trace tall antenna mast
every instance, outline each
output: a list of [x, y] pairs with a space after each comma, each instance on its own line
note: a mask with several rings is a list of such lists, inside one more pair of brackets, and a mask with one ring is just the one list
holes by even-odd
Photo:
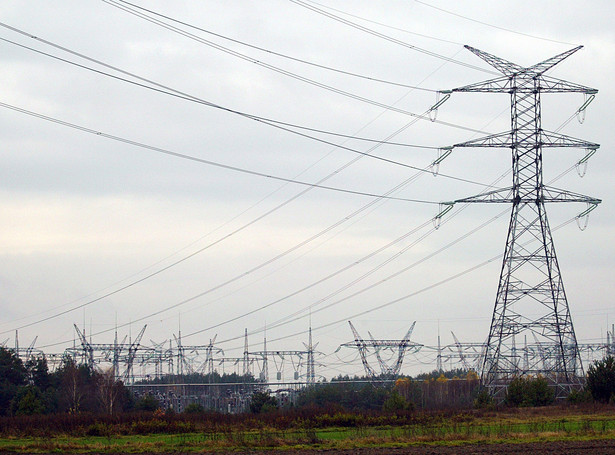
[[[593, 97], [598, 90], [547, 76], [543, 74], [580, 49], [580, 46], [529, 67], [525, 68], [477, 49], [464, 46], [498, 70], [504, 76], [451, 90], [458, 92], [509, 93], [511, 100], [511, 130], [458, 144], [453, 147], [491, 147], [510, 148], [512, 153], [513, 186], [454, 201], [462, 203], [510, 203], [512, 207], [509, 229], [486, 351], [482, 366], [482, 382], [496, 399], [503, 400], [508, 383], [515, 377], [526, 375], [541, 375], [557, 386], [557, 396], [565, 395], [580, 385], [583, 372], [579, 351], [547, 217], [545, 202], [584, 202], [590, 205], [579, 217], [586, 215], [602, 201], [596, 199], [543, 185], [542, 147], [576, 147], [595, 151], [600, 145], [541, 129], [541, 93], [581, 93]], [[524, 365], [516, 348], [516, 339], [529, 333], [534, 335], [550, 348], [545, 350], [545, 357]], [[579, 111], [590, 103], [586, 102]]]
[[307, 354], [307, 360], [306, 383], [309, 385], [315, 385], [315, 369], [314, 352], [314, 348], [312, 334], [311, 318], [310, 317], [309, 335], [307, 349], [308, 353]]
[[263, 359], [262, 374], [262, 378], [261, 378], [264, 383], [268, 383], [269, 381], [268, 366], [268, 361], [267, 340], [267, 336], [266, 325], [265, 323], [265, 327], [263, 343]]
[[247, 328], [245, 328], [244, 337], [244, 342], [243, 365], [243, 370], [244, 380], [246, 380], [248, 374], [250, 374], [250, 368], [249, 370], [250, 364], [249, 352], [248, 339], [248, 335]]

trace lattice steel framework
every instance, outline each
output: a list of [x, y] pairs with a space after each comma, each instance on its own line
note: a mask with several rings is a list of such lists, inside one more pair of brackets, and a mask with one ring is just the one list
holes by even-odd
[[[415, 320], [402, 340], [376, 340], [370, 335], [371, 340], [364, 340], [349, 320], [348, 322], [355, 338], [353, 342], [345, 343], [340, 345], [336, 352], [343, 347], [355, 348], [358, 350], [367, 376], [373, 379], [390, 379], [398, 376], [406, 353], [417, 353], [424, 345], [409, 341], [416, 322]], [[393, 364], [390, 364], [380, 355], [383, 350], [397, 351], [397, 355]], [[376, 356], [381, 370], [380, 374], [377, 373], [368, 361], [368, 356], [373, 352]]]
[[[496, 398], [503, 399], [507, 385], [513, 377], [525, 375], [542, 375], [557, 385], [557, 395], [563, 395], [579, 384], [583, 373], [579, 351], [545, 208], [546, 202], [586, 202], [592, 208], [602, 201], [543, 185], [542, 147], [577, 147], [595, 151], [600, 145], [543, 130], [541, 124], [541, 94], [578, 92], [593, 96], [597, 90], [547, 76], [544, 73], [580, 49], [580, 46], [529, 67], [525, 68], [477, 49], [465, 47], [498, 70], [503, 76], [482, 82], [457, 88], [453, 92], [509, 93], [511, 101], [511, 130], [458, 144], [453, 147], [499, 147], [512, 149], [513, 186], [454, 201], [464, 203], [484, 202], [512, 204], [509, 229], [486, 351], [482, 366], [482, 382]], [[527, 363], [516, 345], [522, 344], [527, 335], [538, 340], [545, 348], [543, 357]]]

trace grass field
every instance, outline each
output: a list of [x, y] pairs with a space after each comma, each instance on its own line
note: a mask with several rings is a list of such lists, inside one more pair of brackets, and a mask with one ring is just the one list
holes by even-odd
[[195, 452], [238, 450], [264, 450], [347, 449], [371, 447], [400, 447], [416, 445], [448, 445], [558, 441], [573, 441], [597, 439], [615, 439], [615, 411], [608, 408], [593, 411], [564, 408], [546, 410], [532, 409], [511, 412], [473, 413], [416, 415], [416, 424], [358, 426], [314, 427], [311, 422], [299, 421], [289, 427], [279, 428], [263, 425], [257, 428], [250, 428], [243, 424], [228, 425], [213, 431], [186, 432], [182, 433], [126, 434], [121, 425], [96, 424], [95, 431], [88, 427], [83, 431], [99, 435], [68, 435], [59, 433], [36, 437], [17, 435], [4, 435], [0, 441], [0, 452], [18, 452], [39, 453], [62, 452], [84, 453]]

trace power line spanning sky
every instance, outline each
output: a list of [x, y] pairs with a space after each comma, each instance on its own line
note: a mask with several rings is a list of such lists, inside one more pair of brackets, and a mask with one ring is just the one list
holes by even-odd
[[[300, 349], [311, 320], [319, 350], [328, 354], [353, 337], [346, 321], [351, 318], [361, 334], [400, 339], [416, 319], [413, 341], [434, 346], [439, 329], [444, 342], [452, 342], [451, 331], [462, 341], [482, 342], [488, 334], [510, 210], [500, 205], [456, 206], [435, 230], [431, 219], [442, 209], [437, 203], [472, 196], [490, 187], [510, 185], [510, 151], [490, 149], [456, 149], [440, 163], [438, 176], [430, 165], [449, 145], [509, 129], [509, 98], [503, 95], [454, 93], [436, 112], [426, 114], [446, 90], [493, 77], [493, 69], [462, 47], [465, 43], [526, 67], [581, 44], [586, 47], [555, 68], [549, 75], [599, 89], [582, 122], [567, 122], [584, 101], [583, 95], [544, 95], [542, 100], [543, 126], [602, 145], [581, 179], [575, 165], [586, 151], [554, 149], [544, 151], [545, 183], [602, 199], [583, 233], [569, 222], [586, 207], [573, 204], [547, 207], [554, 238], [578, 340], [598, 342], [615, 318], [612, 275], [614, 218], [611, 150], [614, 59], [614, 8], [605, 0], [584, 8], [577, 2], [517, 2], [513, 10], [496, 2], [405, 1], [344, 3], [296, 1], [240, 2], [127, 2], [123, 1], [3, 2], [0, 6], [0, 88], [1, 185], [0, 190], [0, 341], [12, 346], [16, 327], [22, 344], [33, 341], [53, 353], [72, 345], [75, 322], [100, 342], [111, 341], [116, 323], [124, 334], [148, 325], [145, 340], [161, 342], [181, 330], [186, 344], [205, 344], [216, 334], [227, 356], [242, 352], [244, 327], [254, 347], [263, 340], [265, 326], [270, 349]], [[432, 368], [425, 356], [409, 358], [405, 367], [409, 373]], [[324, 374], [360, 373], [361, 363], [332, 367]]]

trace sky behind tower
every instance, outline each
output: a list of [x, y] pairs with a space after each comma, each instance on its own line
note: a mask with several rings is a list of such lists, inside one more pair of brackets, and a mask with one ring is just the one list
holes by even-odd
[[[262, 346], [265, 329], [270, 349], [301, 349], [311, 323], [329, 375], [362, 372], [353, 352], [332, 352], [353, 337], [346, 321], [350, 319], [364, 337], [401, 338], [416, 320], [412, 339], [421, 344], [452, 343], [451, 330], [462, 341], [480, 342], [487, 338], [511, 208], [497, 204], [454, 207], [435, 230], [432, 218], [444, 208], [439, 204], [510, 184], [510, 150], [456, 148], [436, 169], [430, 166], [449, 145], [510, 129], [510, 99], [505, 95], [454, 93], [430, 118], [419, 118], [443, 97], [437, 92], [492, 78], [494, 69], [462, 47], [465, 43], [526, 67], [582, 44], [584, 48], [554, 68], [550, 75], [600, 90], [580, 123], [574, 114], [586, 99], [580, 94], [544, 94], [542, 101], [543, 128], [601, 144], [586, 168], [574, 165], [585, 156], [585, 150], [551, 149], [544, 152], [544, 180], [556, 187], [603, 199], [582, 232], [573, 218], [587, 208], [577, 204], [549, 205], [548, 213], [578, 341], [600, 342], [615, 317], [612, 301], [615, 223], [611, 112], [615, 94], [610, 83], [615, 70], [614, 8], [609, 0], [593, 2], [590, 8], [571, 1], [505, 3], [431, 0], [327, 2], [297, 1], [134, 2], [61, 0], [53, 3], [6, 1], [0, 5], [1, 93], [0, 242], [0, 341], [12, 346], [17, 328], [22, 346], [31, 342], [51, 353], [73, 345], [75, 323], [99, 342], [111, 342], [116, 325], [120, 334], [136, 333], [147, 323], [146, 344], [168, 340], [181, 331], [185, 344], [206, 344], [215, 336], [228, 357], [241, 353], [245, 327], [252, 346]], [[407, 373], [433, 368], [433, 357], [423, 353], [406, 359]]]

